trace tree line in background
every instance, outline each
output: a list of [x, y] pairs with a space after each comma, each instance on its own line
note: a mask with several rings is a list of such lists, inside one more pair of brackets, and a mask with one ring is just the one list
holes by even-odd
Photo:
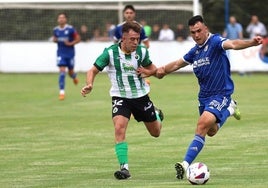
[[[256, 15], [258, 16], [260, 21], [264, 23], [267, 28], [268, 24], [268, 19], [267, 14], [268, 8], [267, 3], [268, 5], [268, 0], [261, 0], [263, 1], [257, 0], [256, 1], [250, 0], [229, 0], [229, 15], [234, 15], [237, 19], [238, 22], [242, 24], [245, 38], [249, 36], [248, 35], [245, 31], [246, 28], [250, 21], [251, 17], [251, 15]], [[199, 0], [202, 4], [203, 10], [203, 16], [205, 17], [207, 24], [212, 32], [221, 33], [222, 33], [223, 30], [225, 26], [225, 13], [224, 0]]]
[[[36, 40], [47, 40], [51, 37], [53, 28], [57, 25], [56, 18], [57, 14], [62, 11], [67, 12], [69, 16], [69, 23], [73, 25], [78, 29], [81, 25], [85, 24], [89, 27], [91, 32], [97, 28], [104, 32], [106, 23], [118, 24], [118, 12], [115, 10], [60, 10], [32, 9], [0, 9], [0, 18], [1, 22], [0, 27], [0, 41]], [[244, 36], [248, 37], [246, 32], [245, 34], [245, 27], [249, 24], [251, 15], [256, 14], [263, 23], [268, 27], [268, 17], [266, 16], [268, 9], [267, 5], [268, 0], [257, 1], [247, 0], [229, 0], [229, 14], [234, 15], [244, 28]], [[187, 24], [187, 20], [192, 16], [192, 13], [187, 11], [167, 10], [137, 10], [137, 21], [145, 19], [149, 25], [158, 24], [162, 25], [163, 24], [168, 23], [172, 29], [175, 29], [178, 23]], [[225, 26], [225, 13], [224, 0], [199, 0], [203, 8], [203, 15], [211, 31], [215, 33], [222, 33]]]

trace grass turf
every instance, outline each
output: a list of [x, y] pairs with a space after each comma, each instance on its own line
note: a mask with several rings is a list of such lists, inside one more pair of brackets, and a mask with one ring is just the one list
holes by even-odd
[[[80, 91], [85, 79], [85, 73], [80, 73], [80, 84], [75, 87], [70, 79], [66, 77], [66, 100], [58, 101], [57, 74], [0, 74], [0, 107], [1, 111], [0, 122], [0, 187], [85, 187], [104, 188], [123, 187], [163, 188], [188, 187], [192, 186], [185, 180], [180, 181], [175, 178], [174, 163], [182, 160], [189, 143], [192, 139], [198, 114], [197, 107], [197, 96], [198, 88], [195, 77], [191, 74], [172, 74], [160, 80], [151, 77], [151, 91], [150, 95], [155, 105], [162, 109], [165, 114], [165, 120], [160, 138], [151, 138], [142, 123], [138, 123], [132, 119], [129, 124], [127, 135], [127, 140], [129, 144], [129, 160], [132, 179], [125, 181], [118, 181], [113, 176], [114, 171], [119, 168], [114, 152], [114, 139], [113, 127], [111, 119], [111, 100], [108, 93], [110, 85], [107, 74], [101, 74], [96, 78], [93, 92], [85, 98], [80, 96]], [[267, 144], [268, 100], [268, 74], [254, 74], [247, 76], [241, 76], [234, 74], [233, 77], [236, 87], [233, 98], [237, 100], [242, 114], [242, 120], [238, 121], [233, 118], [229, 118], [224, 126], [215, 137], [206, 139], [206, 144], [196, 161], [201, 161], [207, 164], [211, 172], [211, 178], [204, 187], [215, 187], [219, 188], [228, 187], [250, 187], [259, 188], [268, 186], [268, 148]]]

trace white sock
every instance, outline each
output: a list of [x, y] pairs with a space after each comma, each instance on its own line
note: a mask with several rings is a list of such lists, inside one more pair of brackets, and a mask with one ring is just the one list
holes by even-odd
[[233, 115], [235, 111], [233, 107], [230, 106], [226, 109], [229, 111], [231, 117]]
[[60, 90], [60, 94], [65, 94], [65, 91], [64, 90]]
[[186, 172], [187, 168], [188, 170], [189, 164], [187, 161], [183, 161], [182, 164]]
[[125, 168], [125, 169], [129, 170], [129, 168], [128, 164], [125, 164], [121, 166], [121, 169]]

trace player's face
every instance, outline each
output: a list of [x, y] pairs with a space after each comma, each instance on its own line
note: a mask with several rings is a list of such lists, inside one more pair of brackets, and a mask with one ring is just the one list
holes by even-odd
[[189, 28], [191, 36], [193, 39], [198, 45], [202, 45], [207, 39], [209, 34], [208, 29], [203, 23], [199, 22], [198, 21], [195, 25], [191, 26], [189, 26]]
[[67, 19], [65, 15], [63, 14], [61, 14], [59, 15], [57, 20], [59, 25], [62, 26], [63, 26], [67, 23]]
[[140, 34], [132, 30], [131, 29], [128, 33], [124, 33], [122, 38], [123, 48], [125, 49], [123, 49], [126, 53], [130, 53], [136, 50], [137, 46], [139, 45], [140, 35]]
[[126, 21], [134, 21], [135, 17], [135, 12], [133, 10], [129, 9], [127, 9], [126, 11], [125, 9], [124, 16], [124, 17]]

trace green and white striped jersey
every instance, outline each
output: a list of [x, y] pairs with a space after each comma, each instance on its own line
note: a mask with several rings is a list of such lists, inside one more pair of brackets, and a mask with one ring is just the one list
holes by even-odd
[[145, 81], [143, 78], [139, 77], [136, 73], [136, 69], [140, 66], [146, 67], [152, 63], [149, 57], [148, 50], [143, 46], [138, 46], [136, 50], [130, 54], [126, 54], [122, 52], [118, 44], [114, 44], [104, 50], [102, 54], [98, 57], [94, 64], [101, 72], [105, 67], [106, 69], [112, 85], [110, 91], [110, 96], [116, 96], [126, 98], [138, 98], [144, 96], [149, 93], [150, 89], [149, 85]]

